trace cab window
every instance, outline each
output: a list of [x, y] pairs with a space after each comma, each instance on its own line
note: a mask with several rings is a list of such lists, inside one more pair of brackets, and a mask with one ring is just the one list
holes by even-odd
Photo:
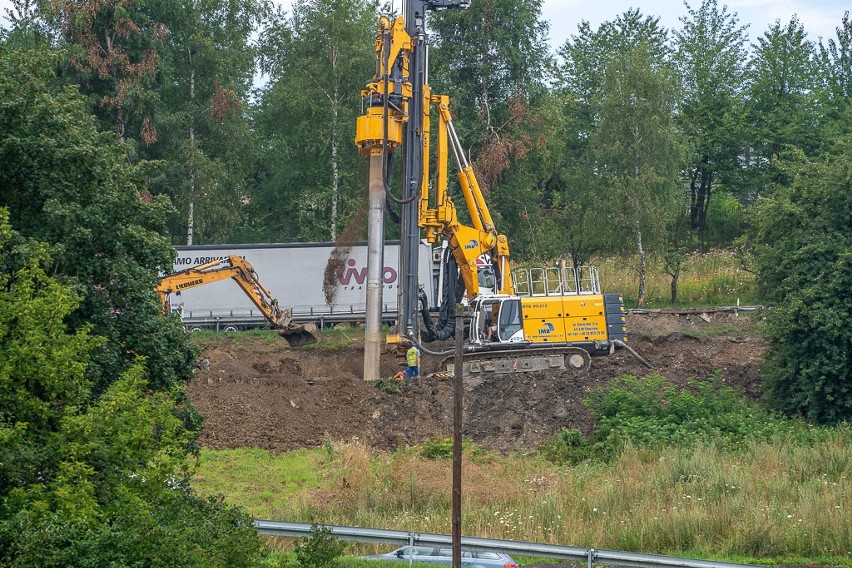
[[502, 301], [500, 308], [498, 330], [500, 339], [505, 341], [510, 338], [522, 328], [520, 312], [520, 298]]

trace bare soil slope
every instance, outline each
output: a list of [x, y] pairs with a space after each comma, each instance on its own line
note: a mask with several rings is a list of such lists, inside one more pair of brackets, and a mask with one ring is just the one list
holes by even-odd
[[[206, 419], [201, 444], [211, 448], [256, 447], [281, 451], [321, 445], [327, 440], [349, 440], [357, 438], [378, 449], [391, 450], [402, 444], [416, 444], [437, 436], [452, 435], [452, 383], [447, 379], [423, 378], [400, 395], [384, 393], [362, 379], [363, 346], [357, 343], [341, 350], [291, 349], [284, 345], [254, 344], [224, 338], [202, 352], [202, 364], [189, 388], [190, 398]], [[577, 428], [589, 433], [594, 421], [582, 403], [587, 391], [626, 374], [642, 376], [649, 372], [626, 352], [620, 351], [612, 356], [594, 358], [589, 372], [543, 372], [508, 375], [486, 380], [465, 380], [465, 436], [490, 450], [503, 452], [533, 448], [563, 428]], [[690, 377], [705, 378], [718, 369], [724, 382], [741, 388], [752, 397], [760, 394], [758, 366], [765, 347], [754, 333], [752, 319], [726, 314], [658, 314], [628, 315], [631, 345], [654, 364], [658, 372], [680, 383]], [[382, 361], [383, 375], [390, 376], [401, 368], [401, 359], [385, 353]], [[434, 371], [440, 360], [436, 357], [423, 356], [423, 371]], [[715, 336], [700, 340], [694, 336]]]

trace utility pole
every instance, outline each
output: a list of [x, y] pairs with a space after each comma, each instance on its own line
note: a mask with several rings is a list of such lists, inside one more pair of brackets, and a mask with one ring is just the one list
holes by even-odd
[[461, 530], [462, 508], [462, 462], [463, 428], [463, 344], [464, 306], [460, 302], [455, 307], [456, 328], [454, 362], [453, 429], [453, 456], [452, 479], [452, 564], [453, 568], [461, 568]]

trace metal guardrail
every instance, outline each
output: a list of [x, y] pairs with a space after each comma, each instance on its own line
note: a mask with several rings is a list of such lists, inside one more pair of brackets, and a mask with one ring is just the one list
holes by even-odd
[[[598, 549], [470, 537], [461, 536], [462, 547], [482, 550], [587, 563], [590, 568], [594, 563], [644, 568], [758, 568], [753, 565], [739, 564]], [[452, 540], [451, 535], [400, 531], [342, 526], [322, 525], [331, 531], [331, 535], [340, 540], [399, 545], [451, 546]], [[255, 520], [254, 525], [260, 534], [271, 536], [298, 538], [311, 537], [311, 524], [259, 520]]]

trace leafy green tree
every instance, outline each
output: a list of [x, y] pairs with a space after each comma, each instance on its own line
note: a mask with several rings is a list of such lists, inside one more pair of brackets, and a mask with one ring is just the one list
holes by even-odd
[[639, 10], [630, 10], [593, 29], [586, 20], [579, 24], [578, 31], [559, 50], [560, 62], [555, 90], [563, 108], [560, 137], [565, 145], [560, 162], [552, 172], [549, 183], [555, 190], [554, 202], [563, 221], [560, 227], [566, 248], [575, 266], [586, 262], [597, 252], [618, 250], [623, 244], [625, 235], [612, 231], [613, 190], [608, 179], [598, 167], [599, 161], [594, 141], [603, 120], [602, 105], [606, 94], [605, 87], [607, 66], [616, 58], [625, 58], [640, 45], [652, 61], [662, 62], [668, 59], [667, 31], [659, 25], [659, 18], [642, 15]]
[[86, 328], [68, 334], [61, 318], [79, 306], [79, 299], [67, 288], [47, 276], [42, 267], [48, 258], [48, 248], [45, 244], [28, 242], [12, 231], [7, 208], [0, 208], [0, 358], [0, 483], [5, 493], [13, 487], [33, 482], [38, 472], [45, 468], [51, 457], [46, 447], [50, 433], [57, 428], [61, 417], [67, 412], [86, 403], [90, 384], [83, 378], [90, 351], [99, 344], [99, 340], [90, 336]]
[[[157, 133], [151, 119], [154, 92], [150, 88], [155, 76], [158, 57], [168, 30], [164, 24], [153, 17], [145, 3], [137, 0], [62, 0], [54, 4], [56, 19], [62, 36], [69, 46], [71, 67], [78, 75], [82, 91], [91, 97], [93, 109], [124, 140], [136, 135], [147, 145], [157, 140]], [[139, 118], [137, 132], [130, 132], [132, 118]]]
[[194, 352], [178, 319], [163, 317], [161, 304], [152, 292], [159, 272], [171, 270], [174, 253], [164, 235], [164, 221], [171, 208], [166, 198], [153, 198], [140, 181], [150, 174], [144, 165], [130, 166], [127, 149], [113, 133], [99, 133], [95, 119], [88, 113], [84, 99], [73, 86], [64, 87], [54, 72], [62, 56], [42, 50], [5, 52], [0, 68], [0, 206], [8, 207], [12, 226], [24, 236], [50, 244], [52, 259], [51, 272], [78, 293], [81, 305], [68, 316], [72, 330], [92, 325], [93, 333], [108, 339], [93, 352], [86, 374], [100, 393], [139, 357], [145, 357], [152, 387], [159, 389], [191, 379]]
[[510, 105], [519, 97], [528, 103], [536, 95], [541, 93], [552, 72], [547, 45], [548, 24], [541, 16], [541, 0], [519, 3], [508, 0], [484, 0], [473, 3], [466, 9], [430, 13], [426, 24], [432, 32], [433, 53], [430, 57], [430, 80], [434, 92], [450, 94], [455, 115], [462, 119], [460, 136], [470, 144], [488, 141], [487, 134], [500, 134], [502, 128], [511, 115]]
[[766, 356], [766, 380], [768, 397], [772, 404], [789, 415], [800, 415], [815, 422], [832, 423], [852, 420], [852, 386], [849, 381], [852, 364], [852, 342], [848, 327], [852, 317], [852, 301], [848, 292], [852, 289], [852, 148], [852, 136], [847, 132], [830, 153], [815, 162], [802, 158], [785, 172], [792, 180], [791, 186], [778, 188], [773, 196], [758, 204], [754, 238], [759, 282], [773, 308], [768, 317], [768, 331], [771, 344]]
[[741, 150], [742, 128], [742, 103], [746, 57], [746, 26], [740, 26], [736, 15], [728, 13], [726, 5], [719, 9], [716, 0], [703, 0], [697, 10], [687, 6], [689, 18], [681, 18], [683, 28], [675, 32], [675, 63], [683, 84], [683, 93], [678, 114], [678, 124], [687, 137], [692, 150], [687, 170], [690, 191], [689, 218], [691, 228], [697, 231], [699, 246], [704, 250], [707, 236], [707, 217], [714, 189], [725, 182], [739, 166], [738, 157]]
[[746, 153], [746, 177], [739, 189], [746, 192], [742, 197], [747, 200], [763, 195], [775, 184], [787, 184], [780, 161], [800, 150], [811, 156], [820, 146], [820, 111], [815, 87], [819, 82], [818, 68], [815, 63], [815, 48], [808, 38], [803, 26], [794, 15], [786, 25], [777, 20], [759, 39], [747, 69], [748, 87], [746, 105], [747, 130], [744, 137], [751, 144]]
[[600, 112], [597, 106], [605, 81], [604, 70], [610, 58], [617, 55], [625, 55], [642, 44], [649, 52], [649, 56], [658, 62], [669, 58], [668, 31], [659, 25], [659, 17], [643, 16], [638, 9], [631, 9], [612, 20], [603, 23], [594, 31], [586, 20], [578, 24], [578, 33], [565, 42], [558, 50], [561, 61], [557, 78], [557, 86], [580, 103], [573, 109], [582, 136], [588, 146], [589, 137], [600, 119]]
[[522, 151], [506, 157], [508, 163], [491, 190], [491, 202], [495, 205], [493, 214], [501, 229], [509, 235], [513, 254], [525, 259], [547, 261], [566, 258], [576, 267], [586, 263], [606, 247], [607, 241], [599, 227], [603, 222], [605, 193], [589, 162], [568, 159], [580, 135], [572, 114], [563, 110], [573, 102], [564, 100], [561, 93], [554, 93], [537, 100], [535, 108], [524, 108], [520, 120], [504, 135], [523, 142]]
[[49, 27], [41, 16], [38, 0], [12, 0], [11, 7], [5, 9], [5, 16], [10, 24], [9, 30], [0, 28], [0, 37], [7, 47], [14, 48], [30, 49], [46, 45], [50, 42], [51, 32]]
[[232, 242], [239, 239], [239, 228], [244, 222], [244, 204], [248, 195], [247, 183], [253, 168], [256, 148], [249, 122], [248, 106], [256, 63], [257, 48], [251, 36], [268, 8], [263, 0], [232, 2], [224, 0], [197, 0], [182, 2], [161, 1], [149, 3], [150, 10], [169, 30], [157, 63], [157, 80], [151, 87], [157, 94], [153, 122], [158, 132], [158, 141], [141, 153], [144, 158], [162, 160], [164, 166], [153, 180], [152, 191], [170, 196], [180, 213], [170, 224], [173, 232], [186, 234], [186, 245], [201, 242]]
[[682, 193], [680, 175], [685, 146], [674, 122], [674, 112], [677, 101], [677, 83], [674, 74], [666, 62], [652, 59], [650, 50], [641, 45], [625, 55], [614, 55], [606, 64], [603, 94], [600, 98], [600, 123], [591, 138], [597, 169], [606, 185], [611, 203], [610, 215], [622, 221], [617, 225], [631, 231], [639, 259], [637, 303], [640, 307], [644, 305], [647, 268], [647, 246], [660, 238], [670, 220], [669, 214], [676, 206], [678, 195]]
[[374, 73], [374, 44], [377, 16], [376, 5], [365, 0], [298, 0], [290, 17], [279, 11], [262, 39], [265, 48], [262, 68], [271, 79], [258, 104], [255, 122], [263, 144], [257, 174], [257, 189], [249, 206], [250, 218], [257, 228], [256, 237], [263, 240], [336, 240], [360, 196], [358, 180], [358, 154], [352, 139], [353, 128], [360, 110], [360, 91]]
[[[430, 55], [430, 81], [433, 92], [450, 94], [456, 131], [471, 157], [481, 187], [488, 199], [491, 212], [500, 231], [510, 235], [510, 246], [514, 254], [537, 259], [561, 255], [560, 220], [553, 206], [552, 165], [560, 134], [549, 121], [556, 115], [545, 87], [554, 70], [547, 44], [548, 23], [541, 17], [541, 1], [519, 3], [508, 0], [485, 0], [471, 3], [469, 8], [429, 13], [427, 22], [432, 48]], [[461, 192], [457, 187], [451, 187], [451, 192]]]
[[847, 11], [844, 15], [841, 25], [836, 30], [836, 38], [828, 38], [826, 45], [820, 41], [819, 48], [819, 61], [826, 79], [825, 108], [825, 118], [829, 123], [829, 131], [842, 131], [845, 124], [843, 120], [852, 102], [852, 22]]
[[201, 500], [187, 485], [192, 471], [189, 450], [195, 436], [180, 417], [185, 398], [178, 386], [167, 393], [150, 391], [142, 362], [135, 363], [94, 402], [85, 370], [92, 352], [103, 340], [90, 335], [87, 326], [71, 333], [64, 321], [78, 306], [80, 299], [44, 271], [52, 266], [46, 245], [20, 236], [10, 228], [8, 211], [0, 208], [0, 442], [0, 564], [7, 566], [103, 566], [107, 565], [192, 566], [250, 565], [258, 556], [261, 542], [246, 515], [216, 500]]

